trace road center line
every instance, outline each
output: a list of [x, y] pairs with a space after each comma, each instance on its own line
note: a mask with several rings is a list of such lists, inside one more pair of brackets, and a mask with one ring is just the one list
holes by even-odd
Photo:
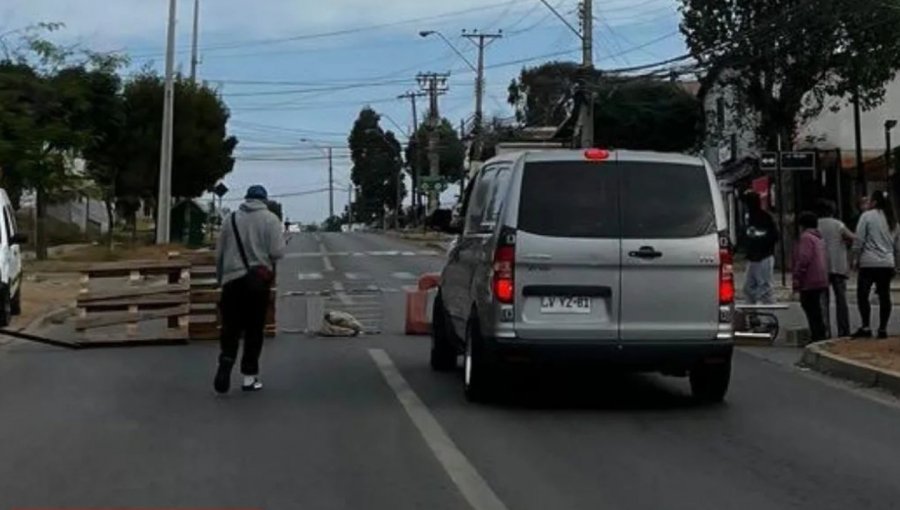
[[323, 262], [324, 267], [324, 271], [329, 272], [334, 272], [334, 267], [324, 243], [319, 242], [319, 251], [321, 255]]
[[369, 349], [370, 355], [413, 423], [419, 431], [423, 438], [451, 479], [474, 510], [509, 510], [451, 439], [440, 424], [408, 384], [387, 353], [381, 349]]

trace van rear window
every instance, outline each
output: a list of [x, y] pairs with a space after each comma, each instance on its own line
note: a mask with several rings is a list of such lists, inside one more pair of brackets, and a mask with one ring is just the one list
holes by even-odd
[[618, 178], [614, 164], [598, 164], [575, 161], [571, 162], [538, 162], [525, 164], [519, 209], [518, 229], [534, 234], [555, 237], [592, 238], [619, 238]]
[[705, 168], [697, 165], [664, 164], [648, 162], [625, 162], [601, 164], [573, 161], [569, 162], [538, 162], [525, 164], [519, 209], [518, 228], [526, 232], [549, 237], [658, 239], [698, 237], [714, 233], [716, 228], [712, 191]]
[[714, 233], [716, 229], [715, 213], [710, 182], [704, 166], [652, 163], [622, 162], [618, 164], [622, 177], [623, 200], [622, 205], [623, 237], [655, 239], [699, 237]]

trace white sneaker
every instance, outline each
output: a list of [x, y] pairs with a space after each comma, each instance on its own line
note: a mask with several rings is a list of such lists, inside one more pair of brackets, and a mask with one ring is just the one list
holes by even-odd
[[258, 376], [244, 376], [242, 387], [243, 391], [251, 392], [260, 390], [264, 387]]

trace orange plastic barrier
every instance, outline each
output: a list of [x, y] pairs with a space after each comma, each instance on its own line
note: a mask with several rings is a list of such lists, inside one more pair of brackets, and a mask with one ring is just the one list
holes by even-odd
[[441, 275], [432, 273], [422, 275], [419, 279], [417, 290], [407, 291], [406, 298], [406, 313], [405, 330], [407, 335], [428, 335], [431, 331], [431, 324], [428, 318], [429, 291], [436, 288], [439, 284]]
[[406, 295], [406, 318], [405, 331], [407, 335], [429, 335], [431, 326], [427, 319], [427, 314], [426, 312], [428, 297], [427, 291], [408, 291]]
[[418, 289], [421, 291], [425, 291], [439, 286], [440, 282], [441, 275], [437, 273], [428, 273], [421, 276], [418, 281]]

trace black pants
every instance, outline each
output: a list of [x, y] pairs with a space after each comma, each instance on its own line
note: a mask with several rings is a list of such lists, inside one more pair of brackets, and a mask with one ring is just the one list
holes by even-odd
[[806, 315], [811, 334], [811, 339], [815, 342], [827, 339], [827, 335], [825, 321], [823, 314], [823, 303], [824, 295], [829, 291], [827, 289], [803, 291], [800, 294], [801, 305]]
[[262, 289], [250, 284], [248, 276], [228, 283], [222, 290], [220, 309], [222, 320], [220, 363], [229, 367], [234, 365], [238, 353], [241, 336], [245, 337], [241, 368], [242, 375], [259, 375], [259, 358], [262, 350], [266, 317], [270, 296], [270, 289]]
[[[836, 274], [830, 274], [829, 278], [831, 289], [834, 295], [835, 303], [835, 310], [837, 329], [837, 337], [850, 337], [849, 307], [846, 294], [848, 277], [844, 275]], [[823, 297], [824, 315], [827, 328], [830, 334], [830, 297], [828, 292], [825, 292]]]
[[863, 328], [869, 328], [871, 321], [871, 308], [869, 299], [873, 284], [879, 297], [880, 320], [879, 331], [886, 331], [892, 310], [891, 290], [890, 286], [895, 272], [893, 268], [864, 268], [859, 269], [857, 300]]

